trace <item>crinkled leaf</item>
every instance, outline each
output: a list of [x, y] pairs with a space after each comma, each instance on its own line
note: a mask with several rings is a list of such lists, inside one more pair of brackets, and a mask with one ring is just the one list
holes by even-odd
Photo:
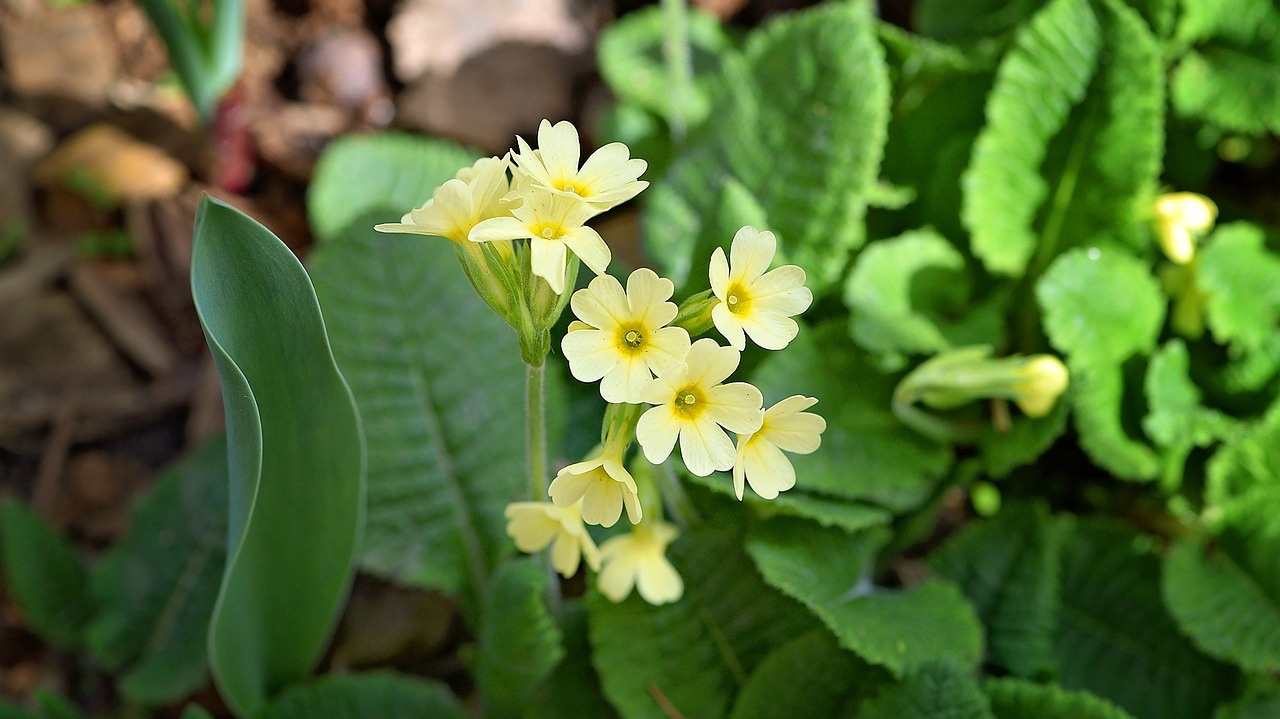
[[960, 44], [998, 36], [1015, 29], [1044, 5], [1046, 0], [921, 0], [916, 7], [913, 17], [917, 31], [934, 39]]
[[1206, 546], [1191, 540], [1178, 541], [1167, 557], [1164, 566], [1163, 587], [1166, 604], [1181, 628], [1200, 649], [1217, 658], [1234, 663], [1249, 671], [1272, 672], [1280, 669], [1280, 545], [1280, 492], [1229, 505], [1218, 523], [1220, 528], [1212, 544]]
[[1197, 43], [1197, 48], [1184, 54], [1174, 69], [1171, 81], [1171, 95], [1174, 107], [1179, 114], [1210, 122], [1232, 131], [1255, 134], [1280, 132], [1280, 34], [1280, 12], [1271, 0], [1186, 0], [1178, 29], [1179, 40]]
[[564, 638], [564, 657], [547, 678], [528, 699], [522, 713], [523, 719], [616, 719], [617, 714], [602, 695], [601, 680], [591, 663], [591, 648], [588, 634], [587, 611], [581, 599], [565, 599], [561, 605], [560, 625]]
[[4, 585], [15, 603], [22, 611], [31, 629], [51, 642], [67, 648], [79, 647], [83, 640], [83, 628], [93, 609], [85, 590], [87, 584], [85, 570], [69, 539], [60, 534], [29, 506], [12, 500], [0, 501], [0, 566], [3, 570]]
[[1212, 505], [1222, 505], [1244, 497], [1280, 493], [1280, 403], [1274, 403], [1262, 418], [1232, 438], [1210, 459], [1207, 469], [1206, 501]]
[[1048, 450], [1065, 431], [1069, 414], [1069, 401], [1063, 400], [1056, 402], [1050, 413], [1043, 417], [1035, 418], [1017, 416], [1013, 418], [1008, 431], [1002, 431], [993, 426], [984, 428], [979, 444], [983, 471], [990, 477], [1000, 478], [1008, 475], [1016, 468], [1032, 463], [1043, 453]]
[[1053, 669], [1053, 645], [1058, 613], [1060, 579], [1059, 562], [1062, 533], [1044, 504], [1010, 503], [992, 519], [968, 524], [928, 558], [938, 575], [958, 585], [974, 607], [986, 630], [988, 660], [1018, 676], [1033, 677]]
[[[1267, 250], [1263, 230], [1251, 224], [1238, 222], [1220, 226], [1206, 242], [1204, 250], [1199, 253], [1196, 280], [1198, 289], [1205, 295], [1205, 319], [1214, 339], [1228, 346], [1229, 353], [1235, 363], [1235, 383], [1247, 385], [1241, 389], [1257, 389], [1270, 379], [1280, 367], [1280, 355], [1275, 327], [1280, 323], [1280, 257]], [[1254, 357], [1264, 364], [1250, 372], [1246, 364]]]
[[230, 495], [227, 564], [209, 632], [209, 663], [223, 697], [238, 715], [253, 715], [276, 691], [308, 675], [324, 649], [350, 586], [364, 505], [364, 467], [361, 429], [351, 394], [335, 364], [314, 290], [304, 269], [288, 248], [266, 229], [230, 206], [205, 198], [198, 209], [192, 255], [192, 286], [196, 307], [221, 379], [227, 419]]
[[970, 605], [953, 585], [935, 579], [905, 590], [879, 590], [870, 585], [871, 563], [875, 552], [884, 542], [884, 534], [876, 532], [852, 535], [842, 530], [822, 528], [800, 520], [777, 518], [753, 529], [746, 548], [767, 582], [807, 605], [835, 634], [841, 645], [900, 676], [934, 661], [949, 661], [965, 667], [977, 666], [982, 647], [981, 627]]
[[504, 529], [503, 509], [524, 490], [523, 403], [524, 373], [514, 333], [477, 296], [454, 257], [451, 243], [441, 238], [376, 234], [369, 222], [347, 234], [344, 241], [327, 243], [316, 250], [311, 265], [321, 303], [327, 312], [335, 354], [351, 385], [367, 431], [369, 498], [361, 565], [369, 571], [417, 586], [479, 593], [487, 576], [511, 548]]
[[812, 617], [801, 607], [765, 584], [742, 551], [742, 531], [722, 524], [690, 531], [669, 548], [669, 557], [685, 582], [684, 596], [676, 603], [651, 607], [634, 593], [617, 605], [596, 592], [589, 597], [588, 606], [593, 657], [606, 696], [624, 718], [668, 718], [655, 697], [662, 696], [684, 716], [711, 719], [727, 716], [733, 699], [760, 661], [776, 646], [816, 626]]
[[971, 163], [965, 174], [962, 218], [971, 235], [972, 250], [992, 272], [1017, 276], [1027, 269], [1039, 273], [1060, 251], [1073, 244], [1137, 243], [1145, 239], [1145, 229], [1133, 209], [1136, 201], [1153, 190], [1161, 164], [1163, 149], [1164, 83], [1160, 49], [1149, 27], [1135, 11], [1118, 0], [1053, 0], [1019, 31], [1014, 46], [1001, 63], [986, 109], [987, 123], [976, 142]]
[[129, 666], [120, 687], [134, 701], [155, 704], [171, 703], [199, 689], [208, 680], [207, 629], [213, 611], [226, 558], [228, 495], [227, 444], [221, 436], [204, 445], [197, 453], [165, 470], [150, 493], [133, 509], [128, 532], [93, 570], [92, 591], [98, 608], [87, 632], [89, 647], [100, 661], [114, 669]]
[[[778, 514], [810, 519], [825, 527], [836, 527], [852, 532], [889, 524], [893, 518], [893, 514], [882, 508], [840, 498], [821, 495], [796, 488], [785, 492], [771, 500], [764, 500], [748, 489], [744, 491], [743, 501], [760, 513], [766, 515]], [[690, 480], [727, 497], [737, 497], [729, 477], [714, 473], [706, 477], [689, 476]], [[803, 482], [802, 476], [797, 482]]]
[[545, 566], [535, 559], [522, 558], [508, 561], [499, 567], [492, 578], [484, 603], [476, 669], [476, 676], [490, 716], [507, 717], [519, 715], [528, 698], [564, 657], [563, 637], [546, 605], [548, 576]]
[[1072, 386], [1070, 394], [1083, 446], [1093, 460], [1119, 477], [1133, 479], [1150, 479], [1158, 470], [1158, 460], [1150, 447], [1129, 435], [1122, 420], [1124, 387], [1123, 363], [1132, 356], [1150, 353], [1164, 321], [1165, 299], [1146, 265], [1121, 250], [1091, 248], [1070, 250], [1053, 263], [1037, 285], [1036, 295], [1044, 316], [1044, 328], [1052, 345], [1067, 356]]
[[314, 682], [292, 686], [256, 715], [254, 719], [397, 719], [464, 719], [466, 715], [446, 687], [440, 684], [386, 671], [326, 676]]
[[935, 485], [951, 464], [952, 454], [948, 448], [928, 440], [902, 424], [891, 412], [893, 381], [879, 372], [848, 338], [842, 322], [833, 321], [801, 332], [784, 351], [770, 354], [759, 366], [751, 379], [768, 398], [781, 398], [800, 393], [820, 399], [814, 410], [828, 421], [820, 450], [809, 455], [792, 456], [799, 489], [878, 505], [900, 514], [922, 505], [933, 493]]
[[874, 701], [863, 707], [858, 719], [994, 719], [988, 700], [972, 673], [945, 663], [929, 663], [911, 672], [901, 682], [886, 689]]
[[458, 169], [472, 164], [477, 158], [476, 153], [442, 141], [404, 134], [381, 133], [370, 135], [349, 135], [334, 140], [320, 157], [308, 190], [307, 202], [308, 218], [316, 238], [322, 242], [336, 239], [349, 230], [355, 220], [364, 217], [373, 223], [398, 221], [405, 214], [429, 200], [437, 187], [455, 176]]
[[1059, 681], [1065, 689], [1083, 689], [1112, 701], [1139, 719], [1198, 719], [1209, 716], [1214, 706], [1234, 693], [1235, 671], [1201, 654], [1180, 633], [1164, 607], [1160, 594], [1160, 565], [1149, 538], [1121, 525], [1082, 519], [1064, 541], [1061, 608], [1056, 648]]
[[861, 660], [853, 654], [839, 647], [830, 632], [819, 629], [799, 637], [779, 647], [763, 659], [741, 690], [730, 719], [768, 719], [781, 716], [805, 716], [854, 719], [860, 702], [873, 695], [876, 689], [892, 680], [888, 673]]
[[996, 719], [1133, 719], [1130, 715], [1110, 702], [1085, 692], [1067, 691], [1053, 685], [1042, 685], [1019, 679], [987, 679], [983, 687], [987, 693]]
[[1180, 339], [1173, 339], [1154, 354], [1148, 367], [1145, 386], [1149, 410], [1143, 421], [1143, 429], [1165, 453], [1165, 481], [1168, 488], [1176, 488], [1181, 482], [1185, 461], [1192, 448], [1206, 446], [1233, 433], [1237, 424], [1232, 418], [1216, 410], [1202, 406], [1200, 389], [1191, 381], [1189, 374], [1189, 359], [1186, 346]]

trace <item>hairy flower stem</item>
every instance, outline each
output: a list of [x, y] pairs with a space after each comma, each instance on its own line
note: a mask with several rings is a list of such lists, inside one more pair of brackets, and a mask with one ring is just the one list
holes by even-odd
[[[545, 407], [545, 363], [526, 365], [526, 452], [529, 475], [530, 497], [531, 501], [544, 501], [547, 497], [547, 463]], [[559, 578], [551, 559], [549, 548], [542, 553], [548, 577], [546, 593], [547, 606], [553, 617], [560, 617], [560, 589]]]

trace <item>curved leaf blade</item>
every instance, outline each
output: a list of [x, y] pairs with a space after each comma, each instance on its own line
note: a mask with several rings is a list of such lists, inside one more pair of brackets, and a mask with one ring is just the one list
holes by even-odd
[[1019, 679], [990, 679], [984, 685], [996, 719], [1132, 719], [1131, 715], [1105, 700], [1085, 692], [1071, 692], [1052, 685], [1042, 685]]
[[258, 713], [253, 719], [456, 719], [467, 717], [444, 685], [386, 671], [359, 674], [329, 676], [312, 683], [292, 687]]

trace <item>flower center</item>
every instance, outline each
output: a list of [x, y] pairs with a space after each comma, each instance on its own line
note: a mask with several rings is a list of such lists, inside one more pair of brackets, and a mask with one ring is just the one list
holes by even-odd
[[638, 355], [644, 352], [646, 348], [646, 337], [642, 326], [631, 325], [633, 326], [625, 326], [619, 329], [617, 337], [618, 341], [618, 349], [632, 356]]
[[555, 238], [555, 233], [553, 229], [549, 227], [544, 227], [539, 235], [544, 239], [550, 240]]
[[734, 314], [744, 314], [748, 312], [751, 302], [750, 296], [746, 289], [740, 284], [736, 284], [730, 287], [726, 295], [725, 302], [730, 312]]
[[641, 334], [635, 330], [629, 330], [624, 336], [624, 341], [629, 347], [636, 348], [640, 346], [643, 340]]
[[696, 419], [708, 408], [705, 399], [697, 386], [691, 385], [678, 390], [673, 401], [674, 408], [682, 417], [688, 420]]
[[587, 187], [583, 186], [575, 185], [572, 180], [563, 180], [557, 183], [559, 189], [564, 192], [579, 196], [584, 197], [588, 194]]

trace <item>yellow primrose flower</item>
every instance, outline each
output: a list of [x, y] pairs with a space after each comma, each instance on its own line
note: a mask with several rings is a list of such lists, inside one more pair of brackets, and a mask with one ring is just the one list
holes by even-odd
[[674, 292], [674, 284], [645, 267], [630, 274], [625, 292], [620, 282], [608, 274], [595, 277], [587, 287], [574, 293], [570, 302], [574, 312], [582, 322], [574, 324], [563, 339], [562, 348], [574, 378], [584, 382], [601, 380], [600, 391], [603, 398], [610, 403], [641, 403], [640, 392], [656, 372], [665, 371], [684, 359], [690, 347], [690, 337], [684, 328], [665, 326], [677, 315], [677, 306], [668, 300]]
[[611, 258], [610, 250], [598, 233], [583, 223], [599, 211], [570, 197], [538, 192], [534, 192], [525, 196], [521, 206], [511, 210], [509, 216], [496, 217], [483, 221], [470, 230], [469, 239], [474, 242], [502, 241], [530, 238], [530, 254], [532, 274], [543, 278], [557, 295], [564, 292], [567, 257], [567, 250], [571, 250], [598, 275], [604, 272]]
[[738, 368], [740, 353], [730, 347], [721, 347], [713, 339], [703, 338], [693, 343], [685, 361], [663, 372], [645, 386], [640, 398], [653, 406], [642, 415], [637, 425], [636, 436], [647, 459], [654, 464], [662, 464], [671, 453], [678, 438], [682, 457], [689, 471], [698, 476], [706, 476], [715, 471], [731, 469], [735, 460], [735, 450], [732, 442], [721, 428], [740, 434], [750, 434], [758, 431], [763, 421], [762, 396], [757, 387], [741, 382], [721, 384]]
[[733, 472], [734, 487], [739, 500], [743, 499], [744, 479], [758, 495], [765, 499], [772, 499], [795, 485], [795, 470], [782, 451], [808, 455], [820, 447], [821, 433], [826, 429], [826, 421], [821, 416], [803, 411], [817, 403], [818, 399], [797, 395], [782, 400], [765, 411], [763, 423], [758, 431], [749, 435], [740, 435]]
[[[376, 224], [375, 229], [381, 232], [434, 235], [448, 238], [466, 249], [470, 247], [469, 234], [475, 226], [485, 220], [509, 214], [509, 204], [503, 200], [510, 189], [506, 173], [510, 163], [504, 158], [490, 157], [478, 160], [473, 166], [460, 170], [455, 178], [444, 182], [424, 205], [404, 215], [400, 223]], [[502, 246], [504, 256], [510, 256], [509, 245]]]
[[1067, 369], [1059, 359], [1051, 355], [1035, 355], [1028, 358], [1026, 362], [1016, 370], [1016, 374], [1022, 379], [1013, 386], [1014, 401], [1027, 416], [1035, 418], [1042, 417], [1049, 413], [1060, 395], [1067, 389], [1069, 378]]
[[670, 523], [658, 522], [651, 525], [646, 523], [634, 527], [630, 533], [609, 539], [601, 547], [603, 569], [599, 574], [597, 586], [606, 597], [615, 602], [623, 601], [635, 586], [643, 599], [654, 606], [679, 600], [683, 593], [683, 583], [681, 577], [665, 556], [666, 547], [678, 537], [678, 530]]
[[776, 236], [770, 231], [759, 232], [755, 227], [745, 226], [738, 231], [732, 241], [728, 261], [722, 248], [716, 248], [710, 261], [710, 282], [713, 293], [720, 302], [712, 308], [712, 318], [715, 326], [734, 348], [742, 351], [745, 347], [744, 331], [758, 346], [772, 350], [783, 349], [798, 334], [798, 324], [790, 317], [804, 311], [812, 303], [812, 292], [803, 285], [806, 278], [803, 269], [791, 264], [766, 272], [776, 253]]
[[1208, 198], [1202, 195], [1183, 192], [1162, 195], [1155, 200], [1154, 209], [1157, 230], [1162, 248], [1168, 258], [1176, 264], [1187, 264], [1194, 257], [1196, 237], [1207, 232], [1213, 227], [1218, 211], [1216, 205]]
[[626, 446], [608, 442], [600, 455], [592, 459], [570, 465], [561, 470], [549, 486], [548, 492], [556, 507], [574, 506], [580, 502], [581, 517], [586, 523], [610, 527], [617, 523], [624, 505], [631, 524], [641, 522], [642, 512], [635, 481], [622, 464], [622, 450]]
[[517, 138], [519, 151], [514, 157], [516, 172], [537, 186], [554, 193], [587, 203], [602, 211], [629, 200], [647, 187], [649, 182], [636, 179], [648, 168], [643, 159], [631, 159], [626, 144], [615, 142], [598, 148], [579, 169], [580, 145], [578, 133], [574, 125], [564, 120], [554, 125], [543, 119], [538, 130], [538, 150], [533, 150], [523, 138]]
[[520, 551], [527, 553], [537, 552], [554, 542], [551, 552], [552, 565], [562, 576], [571, 577], [576, 573], [581, 558], [585, 557], [588, 566], [597, 570], [600, 565], [600, 552], [584, 526], [578, 505], [558, 507], [546, 502], [514, 502], [505, 507], [504, 514], [509, 521], [506, 530]]

